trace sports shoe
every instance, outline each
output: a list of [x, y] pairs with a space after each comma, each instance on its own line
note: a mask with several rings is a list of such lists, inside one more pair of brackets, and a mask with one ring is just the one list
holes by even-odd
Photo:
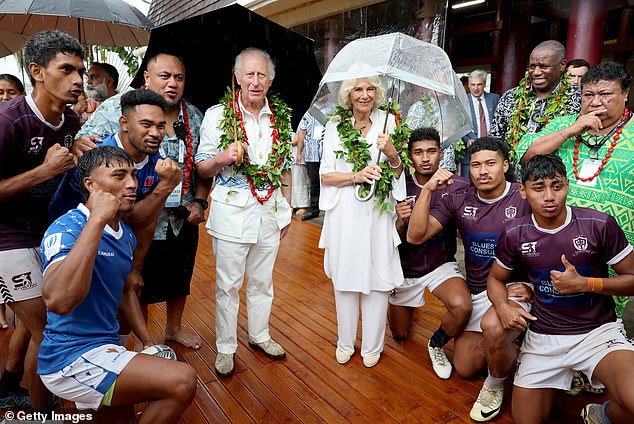
[[485, 422], [490, 420], [499, 414], [502, 405], [504, 390], [491, 389], [483, 386], [476, 401], [473, 406], [470, 412], [470, 417], [474, 420], [480, 422]]
[[218, 353], [215, 363], [215, 371], [221, 378], [225, 378], [229, 377], [234, 374], [235, 369], [234, 358], [234, 354], [230, 354]]
[[428, 342], [428, 351], [429, 355], [432, 365], [433, 369], [439, 378], [443, 379], [447, 379], [450, 377], [452, 370], [452, 366], [447, 357], [442, 347], [432, 347]]
[[261, 343], [256, 343], [249, 340], [249, 346], [254, 349], [262, 351], [268, 358], [276, 360], [282, 359], [286, 357], [286, 354], [283, 348], [276, 342], [272, 339], [270, 339]]
[[587, 404], [581, 411], [580, 415], [581, 415], [584, 424], [605, 424], [605, 423], [602, 417], [602, 404]]
[[30, 409], [31, 407], [29, 395], [27, 390], [20, 388], [21, 389], [17, 392], [0, 398], [0, 409], [4, 409], [21, 408]]
[[336, 350], [336, 358], [338, 363], [343, 365], [349, 361], [353, 353], [344, 352], [337, 347]]
[[364, 355], [363, 358], [363, 362], [365, 366], [365, 367], [370, 368], [377, 364], [379, 362], [381, 354], [377, 352], [377, 354]]

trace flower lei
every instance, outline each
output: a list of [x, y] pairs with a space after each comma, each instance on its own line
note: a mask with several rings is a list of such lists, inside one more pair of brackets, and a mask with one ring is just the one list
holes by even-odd
[[[512, 159], [515, 159], [515, 149], [520, 140], [527, 132], [527, 128], [526, 124], [531, 116], [536, 103], [532, 101], [534, 96], [530, 79], [527, 71], [515, 91], [514, 96], [515, 109], [512, 113], [508, 131], [506, 135], [506, 140], [510, 143]], [[571, 84], [569, 75], [565, 73], [561, 77], [561, 82], [557, 88], [550, 94], [546, 98], [548, 105], [542, 117], [537, 120], [540, 124], [546, 125], [553, 117], [565, 114], [565, 108], [568, 98], [566, 93]]]
[[[358, 172], [365, 168], [371, 158], [369, 149], [370, 145], [362, 136], [360, 130], [356, 129], [352, 122], [353, 113], [352, 109], [345, 109], [338, 105], [333, 116], [339, 118], [337, 129], [343, 150], [334, 151], [336, 158], [345, 158], [346, 162], [353, 164], [353, 172]], [[413, 165], [408, 155], [408, 147], [409, 135], [412, 130], [403, 122], [398, 104], [393, 104], [387, 112], [395, 117], [396, 126], [389, 136], [403, 164], [403, 170]], [[381, 178], [375, 182], [375, 201], [376, 207], [380, 207], [381, 212], [394, 212], [394, 207], [387, 199], [393, 187], [393, 179], [398, 177], [395, 171], [389, 167], [387, 161], [378, 163], [381, 169]], [[367, 183], [363, 183], [359, 193], [362, 197], [366, 196], [371, 186]], [[382, 107], [382, 111], [388, 108]]]
[[[250, 187], [252, 195], [262, 204], [270, 199], [275, 190], [283, 185], [281, 180], [282, 172], [281, 167], [287, 163], [292, 153], [290, 139], [291, 141], [291, 110], [276, 94], [270, 94], [268, 98], [269, 106], [272, 112], [270, 120], [271, 128], [272, 147], [265, 165], [257, 165], [251, 163], [247, 147], [243, 152], [243, 162], [239, 165], [233, 164], [236, 171], [245, 175]], [[243, 144], [248, 145], [249, 141], [245, 130], [242, 111], [240, 110], [237, 91], [234, 95], [229, 87], [220, 102], [224, 105], [223, 117], [218, 128], [224, 132], [221, 136], [219, 146], [225, 149], [234, 143], [233, 129], [238, 128], [237, 137]], [[267, 192], [264, 196], [260, 196], [256, 191], [269, 185]], [[238, 107], [234, 110], [234, 102]]]
[[193, 137], [190, 130], [187, 107], [185, 100], [182, 100], [182, 108], [184, 124], [186, 135], [184, 142], [185, 143], [186, 151], [184, 162], [186, 168], [184, 174], [182, 196], [186, 195], [189, 190], [191, 181], [190, 176], [194, 165], [193, 150], [192, 141], [193, 143]]
[[597, 171], [592, 176], [585, 178], [579, 176], [578, 167], [579, 146], [581, 137], [577, 136], [575, 140], [573, 162], [573, 169], [576, 179], [585, 182], [590, 181], [599, 176], [603, 170], [611, 156], [616, 146], [625, 125], [630, 116], [629, 111], [626, 107], [621, 118], [610, 146]]

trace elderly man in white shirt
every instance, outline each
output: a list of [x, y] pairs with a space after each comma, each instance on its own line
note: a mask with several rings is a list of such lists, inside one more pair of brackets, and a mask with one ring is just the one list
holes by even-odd
[[[268, 323], [273, 297], [272, 273], [280, 241], [287, 234], [291, 220], [291, 176], [290, 111], [285, 104], [274, 96], [266, 97], [275, 75], [274, 65], [267, 52], [249, 47], [236, 56], [235, 75], [240, 87], [239, 93], [234, 99], [229, 92], [219, 105], [213, 106], [206, 112], [201, 128], [201, 140], [196, 158], [198, 175], [202, 178], [217, 177], [206, 227], [212, 236], [213, 252], [216, 262], [216, 334], [217, 356], [215, 364], [216, 373], [223, 378], [231, 376], [235, 370], [234, 357], [237, 348], [237, 323], [239, 304], [239, 291], [246, 275], [249, 344], [252, 348], [260, 350], [270, 359], [281, 359], [285, 357], [284, 349], [270, 337]], [[234, 130], [242, 143], [234, 143]], [[242, 150], [237, 144], [243, 145], [244, 159], [240, 158]]]

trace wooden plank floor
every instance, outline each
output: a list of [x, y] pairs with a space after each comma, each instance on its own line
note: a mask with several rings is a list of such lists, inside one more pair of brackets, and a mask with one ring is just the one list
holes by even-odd
[[[238, 334], [239, 341], [235, 375], [227, 379], [218, 379], [213, 370], [216, 353], [215, 340], [215, 265], [211, 250], [210, 236], [202, 231], [190, 297], [184, 315], [184, 321], [204, 339], [203, 347], [197, 351], [170, 344], [177, 351], [179, 358], [195, 367], [198, 373], [198, 388], [194, 402], [182, 417], [181, 423], [191, 424], [218, 423], [323, 423], [470, 423], [469, 412], [484, 379], [464, 380], [454, 374], [449, 380], [439, 380], [432, 370], [426, 351], [428, 339], [437, 327], [445, 308], [432, 296], [427, 296], [427, 305], [416, 312], [409, 341], [395, 342], [387, 328], [384, 353], [378, 365], [370, 369], [365, 368], [359, 355], [360, 341], [357, 342], [357, 351], [349, 363], [343, 366], [337, 363], [334, 356], [336, 341], [336, 318], [332, 285], [323, 272], [323, 251], [317, 248], [321, 227], [294, 219], [290, 233], [282, 242], [274, 273], [275, 296], [270, 323], [272, 337], [284, 347], [287, 353], [286, 360], [272, 361], [249, 348], [244, 288], [242, 289]], [[574, 398], [558, 394], [550, 423], [580, 423], [579, 412], [583, 405], [597, 400], [582, 395]], [[165, 305], [159, 304], [150, 307], [149, 328], [154, 337], [160, 340], [165, 320]], [[503, 411], [494, 423], [511, 423], [510, 402], [511, 383], [507, 383], [507, 388]], [[5, 362], [9, 331], [0, 337], [1, 359]], [[70, 411], [72, 406], [65, 402], [60, 409]], [[451, 358], [453, 346], [451, 342], [446, 348]]]

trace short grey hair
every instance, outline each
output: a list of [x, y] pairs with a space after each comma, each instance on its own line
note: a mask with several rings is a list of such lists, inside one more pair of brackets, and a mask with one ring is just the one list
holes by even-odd
[[469, 80], [475, 78], [483, 78], [486, 83], [487, 73], [485, 70], [477, 69], [473, 71], [468, 75]]
[[[363, 78], [356, 79], [344, 80], [339, 90], [338, 97], [339, 104], [346, 109], [350, 109], [352, 106], [349, 95], [359, 79], [365, 79]], [[382, 86], [380, 78], [377, 76], [366, 77], [371, 85], [376, 89], [376, 95], [372, 110], [376, 109], [383, 105], [385, 101], [386, 89]]]
[[242, 61], [244, 57], [250, 54], [259, 54], [267, 60], [269, 79], [273, 80], [275, 76], [275, 66], [269, 54], [265, 51], [261, 49], [253, 47], [248, 47], [243, 50], [236, 56], [234, 66], [234, 72], [237, 79], [239, 80], [242, 72]]
[[552, 52], [556, 57], [558, 62], [564, 61], [566, 57], [566, 50], [562, 43], [555, 40], [548, 40], [539, 44], [532, 50], [531, 55], [539, 50], [546, 50]]

